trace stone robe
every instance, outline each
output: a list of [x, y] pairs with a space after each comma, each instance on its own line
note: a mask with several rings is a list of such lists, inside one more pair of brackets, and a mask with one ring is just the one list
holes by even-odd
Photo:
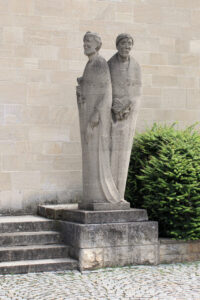
[[133, 57], [130, 57], [128, 61], [124, 63], [116, 53], [108, 62], [111, 76], [112, 87], [113, 109], [117, 109], [122, 111], [119, 118], [117, 118], [114, 112], [111, 133], [112, 142], [111, 143], [111, 171], [117, 188], [121, 198], [124, 198], [126, 183], [131, 152], [136, 124], [141, 92], [141, 77], [140, 66]]
[[[116, 187], [111, 173], [110, 164], [110, 138], [111, 116], [112, 95], [109, 69], [107, 63], [103, 57], [97, 55], [90, 60], [89, 60], [86, 66], [82, 77], [78, 80], [80, 87], [80, 97], [78, 97], [78, 102], [80, 125], [82, 149], [82, 163], [83, 185], [83, 200], [84, 204], [91, 203], [115, 203], [120, 201], [120, 196]], [[99, 124], [92, 129], [90, 123], [91, 118], [96, 111], [99, 115]]]

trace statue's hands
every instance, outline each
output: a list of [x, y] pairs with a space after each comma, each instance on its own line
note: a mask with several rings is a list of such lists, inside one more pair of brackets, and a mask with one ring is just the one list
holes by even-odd
[[90, 122], [90, 126], [93, 130], [94, 127], [98, 126], [100, 118], [99, 113], [98, 111], [95, 111], [91, 117]]
[[88, 124], [85, 134], [85, 140], [87, 144], [89, 140], [93, 133], [93, 129], [91, 128], [90, 124]]
[[93, 129], [97, 126], [98, 126], [100, 118], [99, 113], [98, 111], [95, 111], [91, 117], [91, 118], [87, 126], [86, 132], [85, 135], [85, 139], [87, 143], [88, 143], [88, 142], [90, 138], [93, 134]]
[[132, 109], [132, 102], [127, 98], [125, 97], [121, 99], [115, 98], [113, 100], [112, 111], [114, 115], [116, 121], [119, 121], [127, 119]]

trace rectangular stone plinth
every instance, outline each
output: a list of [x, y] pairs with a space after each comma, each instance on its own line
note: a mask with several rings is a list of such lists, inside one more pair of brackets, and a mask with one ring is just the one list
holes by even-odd
[[63, 205], [39, 205], [38, 210], [39, 214], [45, 217], [54, 219], [59, 220], [65, 220], [71, 222], [75, 222], [84, 224], [113, 223], [134, 222], [147, 221], [148, 219], [146, 210], [142, 209], [115, 210], [111, 211], [112, 210], [104, 211], [90, 211], [75, 209], [78, 208], [74, 205], [69, 206]]
[[79, 209], [86, 210], [100, 211], [113, 210], [125, 210], [130, 209], [130, 203], [125, 201], [124, 202], [114, 203], [80, 203], [79, 205]]
[[65, 220], [71, 222], [75, 222], [85, 224], [94, 224], [113, 223], [134, 222], [147, 221], [148, 219], [147, 213], [146, 210], [142, 209], [131, 209], [129, 210], [100, 211], [94, 211], [72, 210], [66, 210], [60, 211], [60, 212], [59, 216], [61, 220]]
[[61, 221], [61, 227], [64, 240], [70, 247], [70, 255], [75, 258], [79, 259], [80, 270], [94, 269], [103, 267], [118, 266], [123, 266], [133, 264], [157, 264], [158, 260], [158, 226], [157, 222], [133, 222], [117, 223], [95, 224], [80, 224], [78, 223]]

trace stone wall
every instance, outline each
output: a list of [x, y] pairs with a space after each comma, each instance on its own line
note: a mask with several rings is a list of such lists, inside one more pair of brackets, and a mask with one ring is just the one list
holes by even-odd
[[143, 76], [143, 98], [137, 126], [139, 132], [155, 121], [170, 123], [178, 120], [180, 128], [199, 120], [200, 110], [200, 0], [194, 0], [43, 0], [0, 0], [0, 191], [0, 213], [34, 211], [37, 203], [52, 202], [64, 202], [77, 201], [81, 194], [81, 157], [78, 119], [75, 94], [76, 78], [81, 75], [86, 61], [82, 49], [82, 38], [84, 33], [89, 30], [98, 32], [101, 36], [103, 41], [103, 48], [101, 52], [108, 60], [115, 51], [114, 39], [118, 33], [127, 32], [135, 37], [134, 55], [142, 66]]
[[189, 241], [185, 241], [181, 240], [180, 241], [169, 239], [160, 239], [159, 254], [159, 263], [177, 263], [186, 262], [199, 261], [200, 257], [200, 240]]

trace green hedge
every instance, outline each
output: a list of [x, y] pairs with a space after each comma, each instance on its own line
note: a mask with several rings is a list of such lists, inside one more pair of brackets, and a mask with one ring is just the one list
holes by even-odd
[[194, 125], [184, 130], [176, 130], [174, 126], [162, 126], [154, 124], [152, 128], [143, 133], [136, 136], [134, 142], [131, 157], [125, 198], [130, 202], [132, 207], [147, 209], [150, 220], [154, 220], [159, 222], [159, 233], [161, 237], [170, 237], [168, 238], [191, 240], [200, 239], [200, 136], [198, 132], [194, 130]]

